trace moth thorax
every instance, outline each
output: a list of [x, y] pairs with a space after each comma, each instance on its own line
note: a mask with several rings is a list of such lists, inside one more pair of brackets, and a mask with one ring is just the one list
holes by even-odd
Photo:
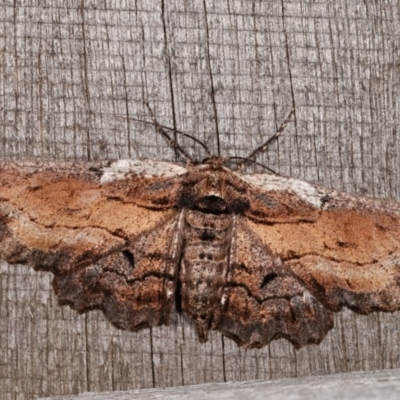
[[195, 208], [202, 211], [211, 213], [216, 214], [223, 213], [227, 212], [227, 204], [225, 200], [225, 199], [218, 195], [214, 194], [209, 194], [198, 199], [195, 203]]

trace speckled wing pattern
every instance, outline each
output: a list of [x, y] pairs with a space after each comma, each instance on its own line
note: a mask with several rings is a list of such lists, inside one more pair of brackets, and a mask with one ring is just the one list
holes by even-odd
[[344, 306], [361, 313], [400, 310], [400, 206], [395, 203], [354, 197], [293, 179], [270, 174], [241, 175], [226, 168], [219, 157], [211, 157], [202, 164], [184, 167], [164, 162], [121, 160], [116, 162], [70, 163], [0, 162], [0, 257], [10, 263], [20, 263], [54, 273], [53, 285], [60, 303], [82, 312], [100, 308], [116, 327], [133, 331], [166, 323], [174, 306], [194, 321], [201, 342], [207, 341], [209, 329], [216, 329], [245, 347], [261, 347], [278, 338], [287, 338], [297, 348], [309, 343], [319, 343], [333, 325], [332, 314]]

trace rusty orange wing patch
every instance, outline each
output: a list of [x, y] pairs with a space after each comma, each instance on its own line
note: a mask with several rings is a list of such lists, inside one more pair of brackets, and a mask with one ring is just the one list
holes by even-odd
[[[243, 177], [246, 181], [252, 184], [250, 200], [251, 207], [246, 211], [246, 229], [252, 232], [260, 241], [262, 248], [267, 249], [274, 257], [276, 267], [282, 266], [283, 271], [291, 276], [329, 311], [338, 311], [344, 306], [363, 314], [375, 311], [391, 311], [400, 310], [400, 204], [352, 196], [309, 184], [303, 181], [266, 174]], [[288, 338], [296, 345], [302, 345], [294, 337]], [[279, 275], [278, 272], [275, 279], [269, 279], [268, 285], [272, 285]], [[309, 341], [315, 341], [310, 334]]]
[[332, 313], [345, 306], [363, 314], [377, 310], [391, 311], [400, 310], [400, 205], [354, 197], [304, 182], [271, 174], [241, 175], [226, 168], [219, 157], [209, 157], [204, 163], [184, 168], [170, 163], [124, 160], [113, 163], [0, 163], [0, 257], [11, 263], [21, 263], [52, 272], [55, 276], [53, 282], [59, 301], [81, 312], [96, 308], [103, 310], [108, 319], [119, 328], [134, 330], [167, 323], [173, 305], [194, 321], [201, 342], [207, 341], [209, 329], [217, 329], [245, 347], [262, 347], [274, 339], [285, 337], [298, 348], [309, 343], [319, 343], [333, 325]]

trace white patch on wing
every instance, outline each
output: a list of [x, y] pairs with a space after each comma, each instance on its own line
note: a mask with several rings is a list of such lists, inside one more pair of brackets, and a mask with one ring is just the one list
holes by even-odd
[[146, 160], [142, 161], [138, 160], [123, 159], [112, 163], [110, 166], [103, 169], [103, 175], [101, 176], [100, 183], [107, 183], [112, 181], [125, 179], [127, 177], [132, 174], [148, 177], [172, 177], [177, 175], [181, 175], [187, 172], [187, 171], [184, 167], [171, 163], [159, 161]]
[[321, 208], [323, 205], [321, 198], [329, 192], [321, 187], [311, 185], [311, 184], [304, 181], [292, 178], [288, 178], [271, 174], [254, 174], [252, 175], [245, 175], [240, 177], [245, 181], [261, 188], [267, 191], [288, 191], [296, 194], [303, 200], [315, 207]]

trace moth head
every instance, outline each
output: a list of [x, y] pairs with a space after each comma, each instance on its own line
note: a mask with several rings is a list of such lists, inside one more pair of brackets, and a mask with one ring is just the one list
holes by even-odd
[[211, 155], [207, 157], [200, 163], [203, 165], [213, 166], [218, 168], [224, 166], [226, 162], [226, 159], [222, 157], [214, 155]]

